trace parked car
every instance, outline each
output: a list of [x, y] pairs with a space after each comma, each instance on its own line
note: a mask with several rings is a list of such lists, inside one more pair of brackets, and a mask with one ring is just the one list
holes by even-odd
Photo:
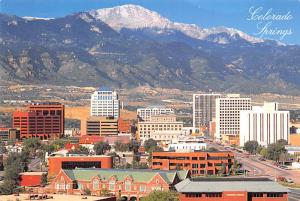
[[294, 181], [290, 178], [286, 178], [286, 182], [290, 183], [294, 183]]

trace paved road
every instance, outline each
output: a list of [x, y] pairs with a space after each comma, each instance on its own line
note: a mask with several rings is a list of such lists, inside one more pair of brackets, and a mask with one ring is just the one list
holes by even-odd
[[[232, 150], [235, 154], [235, 159], [236, 159], [243, 164], [244, 168], [248, 170], [249, 171], [247, 175], [250, 176], [258, 176], [267, 177], [274, 180], [279, 176], [282, 176], [286, 178], [291, 178], [296, 183], [300, 184], [300, 172], [295, 170], [288, 170], [282, 169], [274, 165], [267, 161], [261, 161], [255, 156], [248, 156], [245, 154], [237, 152], [237, 151]], [[300, 190], [296, 189], [288, 189], [290, 190], [289, 197], [289, 201], [300, 201]], [[214, 147], [220, 150], [225, 150], [224, 146], [217, 144], [213, 143], [209, 143], [207, 147]]]
[[300, 199], [300, 190], [296, 189], [288, 189], [290, 190], [289, 197], [289, 201], [299, 201]]

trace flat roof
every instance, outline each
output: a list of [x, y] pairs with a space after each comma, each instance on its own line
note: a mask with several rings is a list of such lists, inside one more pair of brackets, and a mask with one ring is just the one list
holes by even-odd
[[48, 173], [46, 172], [24, 172], [20, 173], [20, 175], [42, 175]]
[[207, 178], [209, 179], [203, 178], [199, 178], [195, 179], [187, 179], [175, 185], [176, 190], [179, 192], [185, 193], [218, 192], [218, 193], [226, 191], [232, 191], [253, 192], [257, 193], [262, 192], [270, 192], [285, 193], [289, 192], [288, 188], [284, 187], [277, 183], [268, 179], [256, 178], [249, 178], [251, 179], [243, 178]]

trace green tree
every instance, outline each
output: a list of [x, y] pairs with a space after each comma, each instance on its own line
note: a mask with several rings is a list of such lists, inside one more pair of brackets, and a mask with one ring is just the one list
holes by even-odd
[[275, 161], [278, 162], [280, 158], [280, 156], [282, 153], [286, 153], [287, 152], [285, 148], [285, 145], [288, 143], [284, 140], [281, 140], [277, 141], [277, 143], [273, 143], [268, 145], [267, 149], [268, 155], [267, 153], [267, 158]]
[[268, 152], [267, 148], [263, 147], [263, 149], [262, 147], [259, 153], [263, 158], [267, 158], [268, 156]]
[[40, 139], [36, 138], [28, 138], [30, 139], [25, 139], [23, 142], [23, 150], [27, 152], [27, 154], [28, 152], [30, 157], [33, 157], [37, 155], [37, 152], [42, 150], [43, 146]]
[[119, 141], [117, 141], [114, 143], [114, 147], [116, 151], [125, 152], [130, 151], [130, 143], [125, 143], [125, 144]]
[[82, 191], [84, 191], [84, 195], [91, 195], [91, 190], [87, 188], [86, 188]]
[[81, 146], [79, 146], [79, 147], [73, 150], [71, 150], [67, 153], [70, 154], [79, 154], [88, 155], [89, 153], [89, 149], [85, 147]]
[[148, 151], [149, 155], [148, 158], [148, 162], [151, 162], [152, 160], [152, 153], [155, 152], [160, 152], [164, 150], [160, 147], [156, 146], [153, 147], [151, 147]]
[[0, 154], [3, 154], [7, 152], [5, 145], [3, 141], [0, 141]]
[[145, 151], [149, 153], [151, 148], [156, 147], [157, 147], [157, 142], [153, 139], [151, 138], [147, 140], [144, 142], [144, 147]]
[[177, 192], [173, 191], [153, 191], [145, 197], [144, 196], [143, 201], [179, 201], [179, 196]]
[[100, 194], [102, 196], [107, 197], [105, 196], [110, 196], [111, 195], [110, 191], [105, 188], [102, 188]]
[[111, 149], [111, 146], [106, 142], [99, 142], [95, 144], [93, 149], [94, 149], [96, 155], [102, 155], [107, 151]]
[[41, 178], [41, 184], [42, 186], [46, 186], [48, 182], [47, 175], [48, 174], [43, 174]]
[[252, 154], [255, 154], [259, 146], [258, 142], [256, 141], [247, 141], [244, 145], [244, 150], [245, 150]]
[[226, 173], [226, 166], [223, 162], [221, 165], [221, 168], [218, 172], [219, 175], [225, 175]]
[[218, 150], [218, 149], [214, 147], [210, 147], [209, 146], [208, 151], [213, 152], [219, 151]]
[[12, 194], [16, 188], [18, 184], [19, 180], [19, 174], [25, 170], [26, 165], [28, 158], [28, 153], [23, 152], [21, 153], [10, 153], [4, 163], [4, 180], [0, 187], [0, 193], [3, 194]]

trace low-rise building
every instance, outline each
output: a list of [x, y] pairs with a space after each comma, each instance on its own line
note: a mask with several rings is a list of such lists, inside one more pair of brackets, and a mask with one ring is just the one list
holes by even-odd
[[206, 149], [206, 143], [194, 142], [196, 143], [177, 143], [169, 144], [168, 147], [168, 151], [183, 152], [188, 152], [201, 151], [205, 151]]
[[82, 121], [81, 122], [81, 135], [85, 135], [83, 134], [90, 135], [109, 136], [114, 135], [118, 135], [118, 119], [115, 119], [111, 117], [91, 117], [87, 119]]
[[84, 169], [62, 170], [50, 184], [50, 188], [53, 193], [62, 194], [60, 193], [71, 194], [83, 194], [85, 189], [89, 189], [92, 195], [100, 195], [102, 190], [106, 190], [118, 197], [122, 197], [128, 200], [138, 200], [155, 190], [168, 190], [173, 189], [176, 184], [184, 179], [189, 177], [189, 171], [162, 171], [144, 170], [122, 169], [101, 169], [93, 168], [91, 169]]
[[97, 155], [90, 156], [76, 155], [68, 155], [62, 156], [56, 155], [58, 156], [50, 156], [48, 159], [48, 177], [51, 178], [55, 177], [61, 170], [61, 169], [65, 169], [70, 170], [78, 168], [99, 168], [108, 169], [113, 167], [113, 161], [111, 156]]
[[114, 145], [117, 141], [121, 143], [126, 144], [131, 142], [131, 136], [129, 135], [123, 135], [111, 136], [107, 136], [89, 135], [84, 135], [79, 138], [79, 144], [84, 145], [93, 145], [99, 142], [106, 142], [110, 145]]
[[215, 201], [288, 201], [288, 189], [275, 182], [265, 178], [205, 178], [189, 179], [189, 178], [175, 185], [176, 190], [180, 193], [179, 200], [182, 201], [204, 201], [208, 200]]
[[193, 176], [212, 175], [218, 174], [222, 167], [227, 174], [234, 163], [234, 153], [227, 151], [195, 151], [193, 152], [182, 153], [176, 152], [152, 152], [152, 169], [167, 170], [189, 170]]
[[152, 116], [155, 116], [163, 114], [164, 115], [170, 114], [174, 114], [174, 110], [172, 108], [168, 108], [161, 106], [151, 106], [153, 107], [142, 108], [138, 108], [137, 111], [137, 115], [140, 120], [145, 121], [150, 121]]
[[20, 139], [20, 131], [16, 129], [10, 128], [6, 128], [0, 127], [0, 139], [3, 141], [12, 140], [16, 140]]
[[20, 173], [20, 180], [19, 184], [20, 186], [31, 187], [37, 187], [42, 185], [42, 178], [45, 173], [46, 175], [46, 172], [22, 172], [24, 173]]
[[138, 125], [137, 135], [139, 139], [142, 143], [147, 140], [151, 138], [154, 134], [155, 133], [160, 133], [160, 134], [169, 132], [170, 133], [180, 133], [183, 127], [183, 122], [179, 121], [176, 121], [176, 116], [172, 115], [161, 115], [159, 116], [152, 116], [150, 121], [139, 122]]

